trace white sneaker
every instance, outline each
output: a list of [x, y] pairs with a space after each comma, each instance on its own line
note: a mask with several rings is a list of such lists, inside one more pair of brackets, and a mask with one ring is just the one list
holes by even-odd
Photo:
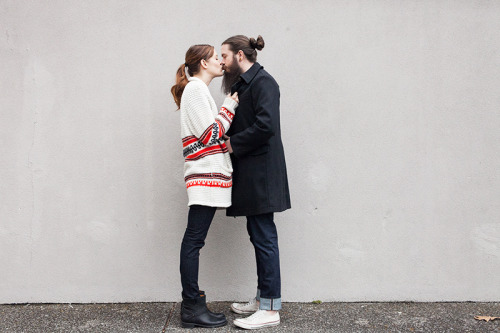
[[241, 314], [247, 314], [254, 313], [259, 310], [259, 303], [261, 303], [255, 299], [257, 298], [255, 298], [246, 303], [247, 304], [239, 303], [233, 303], [231, 306], [231, 310], [236, 313]]
[[276, 326], [280, 324], [280, 317], [278, 311], [259, 310], [252, 315], [246, 318], [236, 319], [233, 322], [235, 326], [246, 329], [257, 329], [267, 327]]

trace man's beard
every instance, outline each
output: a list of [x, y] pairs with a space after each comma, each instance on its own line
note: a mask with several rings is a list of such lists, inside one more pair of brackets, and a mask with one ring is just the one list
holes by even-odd
[[223, 92], [227, 94], [231, 92], [231, 88], [239, 79], [241, 74], [241, 70], [238, 65], [237, 63], [236, 56], [233, 60], [231, 68], [230, 66], [228, 72], [227, 68], [224, 72], [222, 83], [222, 88]]

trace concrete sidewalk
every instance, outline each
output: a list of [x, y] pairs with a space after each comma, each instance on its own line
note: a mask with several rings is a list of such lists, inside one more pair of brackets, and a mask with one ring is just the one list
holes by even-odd
[[[500, 303], [325, 303], [321, 304], [303, 303], [284, 303], [281, 313], [281, 326], [260, 330], [264, 332], [500, 332], [500, 320], [487, 322], [474, 320], [474, 316], [500, 316]], [[227, 326], [215, 329], [182, 329], [180, 325], [180, 303], [136, 303], [114, 304], [46, 304], [0, 305], [0, 332], [94, 332], [153, 332], [157, 333], [177, 331], [192, 332], [245, 332], [232, 325], [232, 321], [240, 316], [229, 311], [230, 302], [213, 302], [208, 305], [211, 310], [225, 313], [229, 322]]]

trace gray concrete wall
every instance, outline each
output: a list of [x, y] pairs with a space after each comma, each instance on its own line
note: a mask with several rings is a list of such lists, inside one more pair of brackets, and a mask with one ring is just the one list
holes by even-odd
[[[282, 126], [289, 173], [293, 209], [276, 216], [280, 237], [284, 301], [375, 301], [398, 300], [433, 301], [500, 300], [500, 1], [256, 1], [231, 8], [228, 1], [0, 1], [0, 302], [93, 302], [172, 301], [180, 299], [178, 253], [187, 215], [178, 114], [168, 89], [189, 45], [200, 43], [218, 45], [232, 34], [262, 35], [267, 43], [258, 60], [281, 84]], [[200, 283], [212, 300], [247, 299], [254, 293], [256, 277], [253, 251], [246, 234], [244, 219], [226, 218], [221, 210], [216, 216], [201, 257]], [[222, 101], [219, 78], [210, 87], [218, 104]]]

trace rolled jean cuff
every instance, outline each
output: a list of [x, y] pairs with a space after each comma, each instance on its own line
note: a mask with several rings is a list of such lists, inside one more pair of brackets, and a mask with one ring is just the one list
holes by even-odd
[[257, 289], [256, 298], [256, 299], [260, 304], [259, 309], [262, 310], [281, 310], [281, 298], [264, 298], [260, 296], [260, 289]]
[[281, 310], [281, 298], [266, 298], [260, 297], [260, 304], [259, 309], [262, 310]]

